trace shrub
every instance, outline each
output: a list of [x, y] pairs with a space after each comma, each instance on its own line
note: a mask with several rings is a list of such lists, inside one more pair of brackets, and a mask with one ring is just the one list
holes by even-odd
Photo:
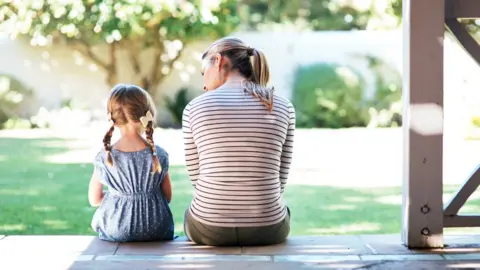
[[180, 88], [182, 89], [178, 90], [174, 97], [174, 98], [165, 97], [165, 100], [166, 108], [172, 116], [174, 123], [177, 127], [181, 126], [183, 113], [184, 108], [185, 108], [192, 99], [189, 94], [189, 89], [187, 88]]
[[297, 127], [312, 128], [316, 127], [325, 128], [372, 127], [384, 127], [401, 126], [402, 117], [401, 112], [401, 77], [398, 71], [379, 58], [368, 56], [362, 56], [367, 61], [375, 81], [375, 94], [371, 97], [365, 97], [365, 79], [351, 68], [335, 64], [323, 63], [302, 67], [296, 70], [293, 92], [293, 103], [297, 112]]
[[402, 91], [402, 81], [401, 74], [393, 67], [381, 59], [373, 56], [366, 56], [371, 71], [372, 71], [376, 81], [375, 86], [376, 89], [374, 97], [369, 102], [371, 107], [370, 111], [371, 115], [369, 126], [382, 127], [394, 127], [402, 125], [401, 103]]
[[21, 107], [22, 103], [26, 101], [26, 99], [32, 95], [32, 91], [21, 83], [20, 81], [12, 77], [5, 75], [0, 75], [0, 129], [5, 127], [5, 125], [9, 119], [16, 119], [20, 118], [19, 110]]
[[368, 107], [364, 100], [364, 81], [359, 74], [347, 67], [340, 66], [335, 64], [322, 63], [310, 66], [301, 67], [296, 71], [294, 84], [293, 103], [296, 109], [297, 115], [297, 126], [307, 128], [319, 127], [326, 128], [334, 128], [366, 126], [369, 120]]

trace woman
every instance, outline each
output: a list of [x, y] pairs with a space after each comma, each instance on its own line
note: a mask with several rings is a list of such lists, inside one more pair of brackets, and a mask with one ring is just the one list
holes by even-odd
[[284, 242], [290, 231], [290, 214], [283, 197], [291, 162], [295, 124], [295, 112], [291, 103], [286, 99], [273, 94], [273, 88], [267, 88], [269, 77], [269, 68], [264, 54], [260, 51], [250, 47], [237, 38], [224, 38], [213, 43], [202, 56], [202, 73], [204, 77], [204, 89], [206, 93], [190, 102], [184, 110], [183, 123], [187, 167], [195, 192], [194, 198], [185, 216], [185, 232], [188, 238], [195, 243], [214, 246], [235, 246], [266, 245]]

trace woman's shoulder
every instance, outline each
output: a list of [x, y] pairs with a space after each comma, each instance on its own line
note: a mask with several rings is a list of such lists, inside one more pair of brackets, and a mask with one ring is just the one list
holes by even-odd
[[275, 101], [283, 103], [289, 106], [293, 106], [290, 100], [284, 96], [276, 93], [275, 92], [274, 97]]
[[289, 109], [287, 110], [291, 112], [294, 111], [294, 107], [291, 101], [287, 98], [281, 95], [275, 94], [274, 95], [274, 103], [280, 104], [284, 107]]
[[208, 91], [210, 92], [205, 92], [198, 96], [194, 98], [187, 104], [186, 108], [190, 108], [196, 104], [200, 103], [201, 102], [206, 98], [212, 95], [214, 91]]

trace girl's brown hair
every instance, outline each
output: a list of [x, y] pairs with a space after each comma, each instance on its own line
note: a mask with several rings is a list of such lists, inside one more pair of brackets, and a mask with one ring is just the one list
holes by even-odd
[[218, 40], [210, 45], [210, 46], [203, 55], [201, 59], [213, 60], [215, 55], [219, 54], [228, 58], [230, 61], [229, 65], [223, 67], [227, 72], [233, 70], [239, 70], [237, 71], [248, 80], [244, 84], [245, 89], [244, 90], [257, 98], [271, 111], [273, 107], [273, 88], [267, 88], [267, 85], [270, 78], [269, 67], [265, 55], [259, 50], [250, 47], [241, 40], [233, 37], [228, 37]]
[[[149, 111], [155, 118], [156, 110], [152, 98], [147, 92], [138, 86], [119, 84], [114, 87], [111, 92], [108, 101], [107, 108], [110, 119], [113, 122], [112, 125], [104, 137], [103, 141], [105, 150], [107, 153], [107, 164], [113, 167], [113, 161], [111, 152], [112, 148], [110, 144], [115, 125], [120, 126], [132, 122], [139, 123], [141, 118], [145, 116]], [[153, 155], [153, 172], [161, 173], [161, 166], [157, 155], [157, 151], [153, 139], [153, 134], [154, 130], [153, 125], [153, 121], [149, 121], [147, 126], [145, 128], [146, 138], [151, 148]]]

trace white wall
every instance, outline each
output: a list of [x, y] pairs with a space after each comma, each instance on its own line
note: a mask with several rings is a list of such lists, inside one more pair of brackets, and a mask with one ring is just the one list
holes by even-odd
[[[252, 46], [264, 51], [270, 63], [272, 82], [278, 94], [290, 97], [295, 70], [298, 66], [321, 62], [334, 62], [352, 66], [362, 72], [368, 80], [369, 76], [366, 62], [354, 56], [370, 54], [382, 57], [402, 71], [402, 31], [380, 32], [354, 31], [336, 32], [324, 32], [313, 32], [263, 33], [255, 32], [234, 34]], [[75, 107], [86, 107], [94, 110], [103, 109], [102, 105], [109, 89], [105, 83], [105, 74], [94, 65], [77, 53], [63, 46], [58, 46], [47, 48], [34, 48], [23, 42], [0, 38], [0, 73], [13, 75], [36, 90], [39, 101], [31, 110], [36, 111], [40, 105], [50, 108], [56, 108], [62, 98], [73, 98]], [[465, 118], [467, 111], [473, 110], [480, 99], [480, 75], [480, 68], [463, 50], [457, 43], [448, 37], [445, 42], [445, 105], [447, 109], [446, 120], [453, 123]], [[181, 86], [188, 86], [195, 89], [202, 89], [199, 58], [204, 49], [208, 46], [209, 42], [198, 42], [188, 46], [180, 60], [181, 64], [159, 88], [162, 94], [173, 95]], [[125, 82], [134, 83], [133, 74], [126, 62], [125, 53], [120, 53], [120, 78]], [[145, 66], [151, 59], [151, 54], [147, 52], [142, 55], [142, 62]], [[107, 55], [99, 49], [100, 55]]]

